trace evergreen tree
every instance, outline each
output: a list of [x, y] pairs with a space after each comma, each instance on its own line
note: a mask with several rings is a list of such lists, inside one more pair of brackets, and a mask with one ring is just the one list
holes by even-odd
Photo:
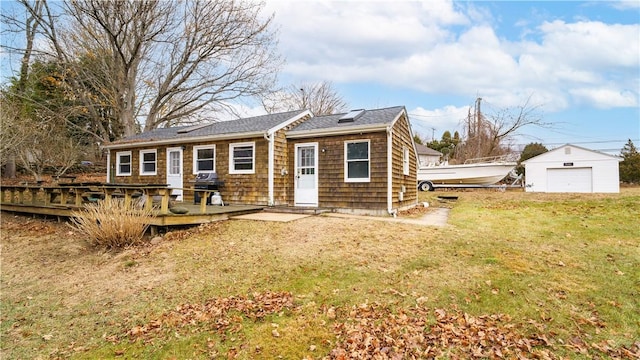
[[529, 159], [544, 153], [548, 151], [548, 150], [543, 144], [539, 143], [530, 143], [525, 146], [521, 154], [516, 171], [519, 175], [524, 173], [525, 170], [523, 165], [521, 165], [522, 162]]
[[636, 184], [640, 183], [640, 154], [630, 138], [621, 151], [621, 155], [623, 159], [619, 166], [620, 180], [621, 182]]

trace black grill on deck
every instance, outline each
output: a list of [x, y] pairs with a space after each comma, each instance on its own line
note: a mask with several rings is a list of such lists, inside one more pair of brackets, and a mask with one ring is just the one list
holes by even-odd
[[[218, 179], [217, 173], [198, 173], [195, 179], [194, 189], [199, 190], [219, 190], [220, 187], [224, 186], [224, 182]], [[201, 194], [195, 191], [194, 198], [194, 204], [199, 204], [201, 200]], [[208, 196], [206, 200], [206, 205], [211, 205], [211, 196]]]

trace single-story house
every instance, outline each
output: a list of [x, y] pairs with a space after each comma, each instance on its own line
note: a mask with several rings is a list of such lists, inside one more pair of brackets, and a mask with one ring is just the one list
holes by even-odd
[[432, 166], [439, 163], [441, 158], [443, 154], [438, 151], [421, 144], [415, 144], [417, 152], [418, 158], [419, 166], [422, 167]]
[[525, 167], [525, 190], [531, 192], [593, 193], [619, 193], [619, 163], [621, 159], [615, 156], [569, 144], [566, 144], [557, 148], [522, 162]]
[[381, 109], [352, 111], [345, 114], [314, 116], [308, 109], [198, 125], [156, 129], [107, 144], [108, 182], [125, 183], [168, 183], [179, 200], [194, 201], [192, 189], [197, 173], [215, 173], [224, 184], [219, 191], [225, 203], [276, 206], [332, 208], [336, 211], [381, 215], [412, 207], [417, 204], [416, 172], [417, 160], [413, 137], [406, 109], [402, 106]]

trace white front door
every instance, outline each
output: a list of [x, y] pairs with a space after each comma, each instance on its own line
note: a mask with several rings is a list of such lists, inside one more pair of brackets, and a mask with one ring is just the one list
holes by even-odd
[[294, 202], [295, 206], [318, 206], [318, 159], [317, 155], [318, 143], [307, 143], [305, 144], [295, 144], [295, 151]]
[[169, 188], [177, 188], [172, 191], [172, 195], [178, 195], [177, 200], [182, 200], [182, 196], [183, 192], [181, 188], [183, 187], [183, 153], [182, 148], [178, 147], [174, 148], [167, 148], [167, 183], [169, 186]]

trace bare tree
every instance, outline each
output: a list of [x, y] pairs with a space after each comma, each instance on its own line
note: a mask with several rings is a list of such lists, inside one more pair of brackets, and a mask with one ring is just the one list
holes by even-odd
[[[232, 109], [230, 101], [257, 96], [273, 87], [282, 60], [275, 53], [275, 33], [270, 29], [273, 17], [263, 17], [261, 12], [265, 4], [247, 0], [196, 0], [187, 2], [142, 0], [138, 1], [100, 0], [82, 0], [66, 2], [55, 12], [42, 0], [44, 10], [38, 20], [49, 43], [50, 56], [73, 68], [76, 98], [83, 101], [86, 109], [97, 119], [101, 118], [100, 111], [107, 110], [123, 128], [125, 137], [141, 130], [195, 121]], [[20, 1], [31, 14], [37, 14], [35, 7], [26, 0]], [[106, 130], [96, 126], [96, 136], [105, 141]], [[56, 16], [64, 16], [67, 21], [60, 21]], [[95, 107], [97, 95], [100, 105]], [[86, 67], [88, 58], [92, 66]]]
[[[0, 111], [0, 162], [5, 168], [3, 175], [9, 177], [15, 177], [15, 158], [16, 150], [26, 141], [21, 131], [19, 131], [21, 121], [20, 112], [20, 105], [15, 103], [2, 92], [0, 99], [0, 107], [3, 111]], [[5, 170], [10, 167], [13, 170]]]
[[78, 161], [81, 151], [81, 146], [77, 140], [68, 136], [65, 120], [66, 114], [57, 113], [44, 106], [38, 107], [29, 111], [25, 111], [25, 102], [20, 100], [16, 101], [3, 93], [2, 100], [2, 133], [0, 139], [2, 143], [2, 157], [9, 153], [17, 159], [23, 167], [33, 175], [36, 181], [42, 180], [43, 173], [50, 169], [54, 171], [54, 175], [58, 176], [63, 174]]
[[[33, 51], [35, 38], [38, 31], [39, 25], [38, 19], [41, 17], [43, 8], [43, 1], [37, 0], [29, 5], [32, 10], [24, 15], [13, 14], [1, 13], [0, 18], [1, 22], [7, 26], [2, 33], [9, 32], [20, 33], [24, 34], [24, 48], [20, 49], [10, 46], [4, 43], [2, 47], [11, 53], [18, 52], [21, 58], [20, 63], [20, 70], [15, 89], [18, 94], [22, 94], [25, 90], [27, 78], [29, 74], [29, 67]], [[0, 134], [2, 141], [0, 158], [5, 169], [4, 175], [11, 178], [15, 177], [16, 173], [16, 158], [15, 149], [24, 141], [18, 132], [14, 131], [14, 127], [19, 126], [20, 114], [20, 105], [11, 100], [3, 92], [2, 97], [2, 134]]]
[[307, 109], [316, 115], [324, 115], [338, 113], [347, 110], [347, 104], [334, 88], [331, 82], [324, 81], [316, 83], [305, 83], [297, 85], [292, 85], [284, 91], [272, 93], [262, 99], [263, 107], [270, 113], [303, 109]]
[[530, 95], [523, 104], [515, 107], [502, 108], [492, 113], [482, 113], [481, 108], [481, 98], [477, 98], [473, 114], [470, 109], [468, 117], [463, 121], [463, 141], [455, 148], [455, 159], [460, 162], [473, 158], [489, 157], [505, 155], [511, 152], [509, 141], [525, 127], [532, 126], [547, 127], [551, 125], [543, 121], [540, 113], [541, 105], [532, 105]]

